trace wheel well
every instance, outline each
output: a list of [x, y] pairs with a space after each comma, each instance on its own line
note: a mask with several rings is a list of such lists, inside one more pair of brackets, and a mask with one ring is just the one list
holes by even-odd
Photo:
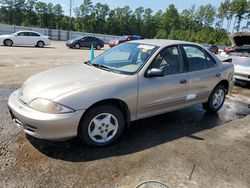
[[3, 43], [5, 46], [5, 42], [8, 40], [9, 40], [13, 43], [14, 42], [10, 39], [8, 38], [4, 40]]
[[37, 43], [38, 45], [39, 42], [43, 42], [45, 45], [45, 42], [41, 40], [40, 39]]
[[106, 99], [101, 101], [100, 101], [94, 104], [87, 109], [84, 113], [81, 119], [85, 118], [84, 117], [88, 112], [90, 110], [96, 107], [96, 106], [105, 105], [111, 105], [116, 107], [123, 113], [126, 125], [129, 125], [131, 121], [130, 111], [126, 103], [123, 101], [119, 99]]
[[226, 94], [228, 94], [229, 84], [229, 82], [227, 80], [223, 80], [219, 82], [216, 86], [217, 87], [219, 85], [223, 85], [226, 89]]

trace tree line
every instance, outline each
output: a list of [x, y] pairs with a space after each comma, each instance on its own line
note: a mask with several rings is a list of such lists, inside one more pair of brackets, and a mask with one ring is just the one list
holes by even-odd
[[0, 0], [0, 23], [12, 24], [26, 26], [43, 27], [53, 29], [60, 29], [117, 35], [134, 34], [141, 35], [146, 38], [162, 38], [183, 40], [201, 43], [218, 44], [222, 44], [226, 45], [230, 44], [227, 35], [231, 32], [243, 30], [245, 31], [249, 30], [250, 22], [250, 0], [226, 0], [217, 8], [209, 4], [197, 7], [193, 6], [178, 13], [177, 8], [172, 4], [167, 7], [165, 11], [160, 10], [154, 13], [152, 9], [148, 8], [139, 7], [133, 10], [128, 6], [111, 9], [107, 4], [98, 3], [94, 5], [91, 0], [83, 0], [82, 4], [74, 8], [74, 14], [72, 18], [67, 15], [60, 4], [47, 3], [36, 0]]

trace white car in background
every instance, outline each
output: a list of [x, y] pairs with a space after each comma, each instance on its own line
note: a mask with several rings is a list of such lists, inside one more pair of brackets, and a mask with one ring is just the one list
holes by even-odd
[[10, 46], [17, 45], [30, 45], [42, 48], [43, 47], [47, 45], [50, 45], [50, 41], [49, 36], [45, 36], [37, 32], [31, 31], [18, 31], [18, 32], [8, 35], [0, 35], [0, 45]]

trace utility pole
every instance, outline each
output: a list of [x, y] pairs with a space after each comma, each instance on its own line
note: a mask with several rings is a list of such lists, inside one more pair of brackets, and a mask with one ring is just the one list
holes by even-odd
[[69, 27], [70, 32], [72, 29], [72, 0], [70, 0], [70, 14]]

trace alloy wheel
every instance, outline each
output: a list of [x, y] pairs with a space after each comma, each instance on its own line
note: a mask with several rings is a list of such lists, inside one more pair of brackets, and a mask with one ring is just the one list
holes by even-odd
[[224, 101], [225, 95], [224, 91], [222, 89], [218, 89], [220, 90], [217, 90], [213, 97], [213, 107], [217, 109], [218, 108], [222, 105], [223, 101]]
[[113, 115], [109, 113], [101, 113], [94, 117], [90, 122], [88, 128], [88, 132], [89, 136], [94, 142], [101, 143], [105, 143], [109, 141], [114, 138], [118, 130], [119, 126], [117, 118]]

